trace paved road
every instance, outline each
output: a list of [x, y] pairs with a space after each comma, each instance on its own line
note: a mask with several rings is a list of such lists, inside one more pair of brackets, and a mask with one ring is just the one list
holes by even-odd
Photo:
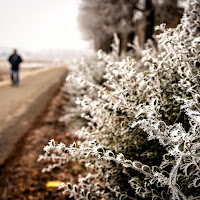
[[0, 88], [0, 165], [4, 163], [5, 161], [15, 148], [15, 145], [30, 127], [37, 117], [45, 107], [49, 101], [60, 87], [64, 80], [67, 72], [66, 67], [59, 67], [55, 68], [52, 68], [48, 70], [27, 78], [21, 81], [19, 87], [14, 87], [10, 85]]

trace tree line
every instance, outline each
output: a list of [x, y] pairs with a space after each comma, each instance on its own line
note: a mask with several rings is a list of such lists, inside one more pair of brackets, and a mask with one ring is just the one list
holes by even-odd
[[143, 49], [144, 45], [148, 39], [153, 39], [154, 27], [162, 23], [166, 23], [167, 28], [173, 28], [177, 26], [183, 13], [183, 9], [180, 5], [184, 5], [185, 0], [82, 0], [80, 6], [79, 21], [79, 25], [85, 40], [89, 40], [93, 42], [95, 50], [101, 49], [106, 52], [110, 52], [112, 50], [111, 45], [113, 41], [113, 34], [116, 32], [120, 40], [120, 52], [121, 54], [125, 53], [131, 49], [127, 45], [127, 43], [133, 43], [137, 46], [137, 50], [136, 54], [140, 55], [139, 51]]

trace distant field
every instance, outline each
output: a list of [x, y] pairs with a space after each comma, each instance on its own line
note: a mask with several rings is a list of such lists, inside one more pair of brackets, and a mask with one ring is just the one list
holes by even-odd
[[[29, 60], [28, 61], [24, 61], [20, 66], [20, 76], [22, 77], [28, 74], [35, 73], [37, 71], [43, 70], [50, 67], [54, 67], [56, 64], [52, 62], [39, 61], [35, 61]], [[4, 81], [9, 79], [9, 72], [10, 66], [8, 62], [9, 61], [4, 60], [0, 60], [0, 81]]]

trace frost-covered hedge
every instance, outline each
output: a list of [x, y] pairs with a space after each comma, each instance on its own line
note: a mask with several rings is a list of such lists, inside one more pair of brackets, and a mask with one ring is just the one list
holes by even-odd
[[[164, 32], [157, 36], [157, 49], [150, 45], [146, 50], [142, 61], [149, 69], [143, 72], [137, 72], [134, 67], [136, 62], [130, 56], [121, 61], [100, 52], [98, 57], [105, 62], [105, 70], [104, 81], [100, 84], [87, 77], [87, 73], [79, 78], [81, 84], [86, 88], [85, 93], [80, 95], [76, 102], [85, 111], [83, 115], [88, 121], [88, 125], [76, 133], [82, 140], [67, 147], [63, 143], [56, 145], [54, 139], [43, 149], [47, 152], [40, 159], [51, 159], [55, 162], [64, 163], [71, 159], [84, 163], [88, 170], [88, 176], [79, 178], [79, 183], [73, 186], [69, 183], [63, 185], [64, 190], [69, 192], [74, 199], [99, 199], [103, 198], [107, 200], [122, 199], [200, 199], [200, 97], [199, 88], [200, 48], [200, 0], [190, 0], [180, 24], [176, 29], [165, 30], [164, 24], [159, 27]], [[55, 166], [49, 166], [48, 170]]]

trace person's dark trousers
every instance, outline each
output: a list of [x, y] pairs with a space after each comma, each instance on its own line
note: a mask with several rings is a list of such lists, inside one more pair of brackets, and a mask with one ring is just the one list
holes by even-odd
[[10, 69], [10, 75], [12, 82], [14, 85], [18, 85], [19, 83], [19, 70], [16, 70]]

